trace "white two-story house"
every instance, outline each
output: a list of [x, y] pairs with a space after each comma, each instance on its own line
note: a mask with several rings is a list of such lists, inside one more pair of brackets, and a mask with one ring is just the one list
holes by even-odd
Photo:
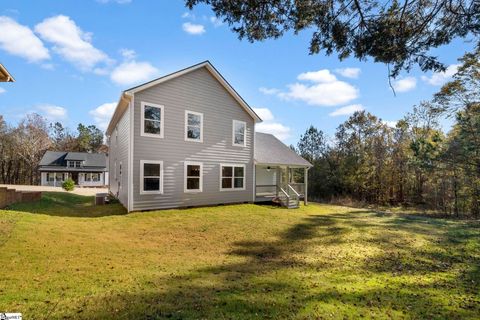
[[206, 61], [127, 90], [123, 92], [106, 132], [109, 146], [109, 191], [130, 211], [261, 201], [277, 201], [288, 207], [297, 207], [300, 197], [306, 199], [306, 172], [311, 165], [272, 135], [255, 132], [255, 124], [262, 120], [210, 63]]

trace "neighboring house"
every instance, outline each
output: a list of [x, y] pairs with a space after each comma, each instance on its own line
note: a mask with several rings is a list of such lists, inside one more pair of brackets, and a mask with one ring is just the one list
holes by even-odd
[[3, 64], [0, 64], [0, 82], [14, 82], [15, 80], [5, 67], [4, 68]]
[[276, 200], [289, 207], [296, 207], [300, 198], [306, 193], [303, 177], [311, 165], [282, 143], [271, 135], [255, 133], [255, 123], [262, 122], [258, 116], [210, 63], [206, 61], [127, 90], [123, 92], [106, 132], [108, 139], [110, 176], [109, 189], [129, 211]]
[[39, 165], [39, 170], [41, 173], [41, 186], [61, 186], [63, 182], [68, 178], [72, 178], [77, 186], [92, 187], [98, 187], [108, 185], [107, 155], [99, 153], [71, 152], [65, 152], [47, 151], [42, 158]]

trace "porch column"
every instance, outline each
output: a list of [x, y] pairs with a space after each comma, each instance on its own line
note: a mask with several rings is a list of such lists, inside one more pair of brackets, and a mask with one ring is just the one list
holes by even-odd
[[53, 173], [54, 177], [54, 187], [58, 186], [56, 184], [56, 172]]
[[286, 185], [287, 191], [286, 189], [287, 193], [291, 193], [289, 191], [288, 185], [290, 184], [290, 168], [291, 167], [287, 166], [286, 173], [286, 179], [287, 187]]
[[304, 205], [308, 205], [308, 201], [307, 197], [308, 191], [308, 169], [306, 166], [304, 169]]

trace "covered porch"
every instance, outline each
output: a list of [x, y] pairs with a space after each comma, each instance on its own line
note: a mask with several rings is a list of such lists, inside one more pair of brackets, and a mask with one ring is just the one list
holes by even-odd
[[307, 196], [308, 192], [307, 188], [308, 182], [308, 170], [312, 165], [307, 161], [271, 134], [256, 132], [255, 137], [255, 202], [273, 202], [278, 203], [287, 208], [298, 208], [301, 200], [303, 200], [306, 206], [308, 202]]
[[255, 202], [277, 202], [289, 208], [297, 208], [302, 200], [306, 206], [308, 203], [307, 191], [308, 175], [308, 167], [283, 165], [256, 164], [255, 169]]

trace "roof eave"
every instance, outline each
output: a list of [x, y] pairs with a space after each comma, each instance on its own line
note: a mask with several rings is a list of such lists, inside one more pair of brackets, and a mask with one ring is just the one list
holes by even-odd
[[130, 93], [126, 92], [122, 92], [122, 93], [116, 107], [105, 133], [108, 136], [110, 136], [115, 126], [121, 118], [121, 117], [127, 108], [129, 103], [130, 103], [132, 96]]

